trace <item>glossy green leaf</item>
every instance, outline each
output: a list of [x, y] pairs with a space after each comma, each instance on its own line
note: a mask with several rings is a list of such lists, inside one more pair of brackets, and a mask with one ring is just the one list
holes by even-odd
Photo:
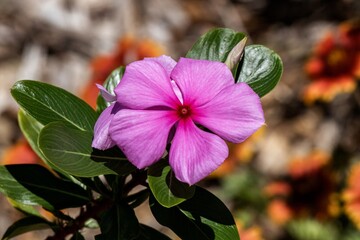
[[245, 52], [243, 57], [243, 61], [240, 73], [237, 79], [237, 82], [245, 82], [261, 97], [265, 95], [273, 89], [279, 81], [282, 75], [283, 67], [281, 59], [278, 54], [271, 50], [263, 46], [259, 45], [252, 45], [245, 47]]
[[48, 202], [42, 198], [36, 195], [30, 191], [17, 181], [5, 166], [0, 166], [0, 192], [1, 192], [8, 197], [18, 202], [29, 205], [38, 205], [42, 206], [47, 209], [51, 210], [54, 209], [52, 205]]
[[211, 30], [202, 36], [200, 38], [193, 46], [186, 55], [187, 58], [200, 59], [211, 60], [216, 61], [225, 62], [228, 56], [231, 51], [246, 35], [240, 32], [236, 32], [230, 29], [224, 28], [216, 28]]
[[170, 228], [173, 231], [182, 239], [193, 239], [216, 240], [239, 240], [240, 238], [233, 218], [230, 212], [220, 200], [212, 194], [204, 189], [197, 187], [195, 194], [192, 198], [172, 208], [166, 208], [162, 206], [156, 201], [154, 197], [150, 196], [150, 207], [153, 214], [159, 223]]
[[23, 80], [15, 83], [11, 90], [11, 94], [21, 107], [26, 112], [43, 125], [56, 121], [61, 121], [81, 130], [93, 131], [93, 127], [97, 118], [97, 113], [86, 103], [72, 94], [60, 88], [42, 82], [27, 80]]
[[[91, 159], [93, 151], [91, 147], [92, 137], [92, 133], [90, 132], [74, 129], [61, 122], [53, 122], [44, 127], [40, 132], [39, 141], [39, 146], [42, 152], [49, 161], [58, 168], [71, 175], [81, 177], [92, 177], [107, 174], [115, 174], [115, 172], [109, 168], [105, 166], [103, 162], [97, 162]], [[100, 156], [95, 156], [99, 159], [120, 161], [117, 157]]]
[[190, 186], [177, 180], [170, 168], [167, 161], [162, 160], [151, 166], [148, 170], [148, 178], [149, 186], [152, 192], [156, 199], [162, 206], [167, 207], [173, 207], [190, 198], [194, 195], [195, 191], [195, 186]]
[[61, 209], [81, 206], [89, 202], [88, 193], [84, 189], [70, 181], [65, 181], [57, 177], [48, 170], [40, 165], [34, 164], [21, 164], [17, 165], [7, 165], [5, 166], [8, 172], [12, 175], [15, 180], [31, 192], [45, 200], [57, 209]]
[[140, 228], [141, 232], [140, 231], [140, 236], [135, 239], [136, 240], [169, 240], [171, 239], [162, 233], [158, 231], [153, 228], [143, 224], [140, 224]]
[[108, 210], [103, 212], [100, 216], [99, 224], [101, 229], [101, 234], [95, 237], [96, 240], [126, 240], [135, 239], [139, 236], [140, 232], [140, 226], [133, 209], [125, 203], [119, 202]]
[[[108, 77], [104, 83], [103, 85], [108, 91], [110, 93], [114, 95], [115, 94], [114, 91], [115, 88], [119, 83], [125, 71], [125, 67], [121, 66], [122, 67], [117, 68], [114, 70], [112, 72]], [[97, 110], [98, 112], [102, 112], [105, 108], [111, 105], [112, 104], [104, 100], [104, 99], [100, 94], [97, 99]]]
[[32, 216], [30, 217], [23, 218], [17, 221], [11, 226], [9, 227], [5, 233], [2, 238], [2, 240], [8, 240], [13, 238], [24, 233], [37, 230], [41, 230], [51, 228], [56, 228], [56, 225], [44, 219], [39, 217]]

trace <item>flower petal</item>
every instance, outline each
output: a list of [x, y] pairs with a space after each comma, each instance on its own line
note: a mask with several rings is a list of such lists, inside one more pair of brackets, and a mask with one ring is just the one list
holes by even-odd
[[224, 88], [233, 84], [234, 84], [234, 79], [231, 72], [225, 64], [219, 62], [204, 60], [198, 60], [185, 58], [181, 58], [171, 73], [171, 77], [177, 84], [183, 93], [184, 104], [189, 104], [195, 106], [199, 106], [208, 102]]
[[240, 84], [235, 84], [222, 90], [219, 94], [206, 104], [200, 107], [195, 109], [192, 117], [195, 122], [201, 124], [227, 141], [238, 143], [243, 141], [251, 135], [264, 124], [264, 116], [259, 96], [245, 83], [238, 83]]
[[115, 89], [115, 94], [116, 92], [118, 102], [121, 103], [124, 107], [132, 109], [145, 109], [153, 107], [162, 107], [164, 106], [172, 108], [179, 102], [173, 90], [168, 72], [167, 66], [164, 68], [159, 62], [165, 62], [162, 60], [153, 60], [149, 59], [147, 60], [137, 61], [132, 63], [127, 66], [125, 72], [121, 81]]
[[177, 120], [176, 111], [144, 110], [121, 109], [114, 117], [110, 126], [110, 135], [113, 140], [125, 154], [131, 163], [140, 169], [147, 167], [159, 160], [164, 153], [166, 146], [169, 133], [171, 128]]
[[92, 143], [92, 147], [97, 149], [104, 150], [108, 149], [114, 146], [115, 144], [112, 140], [109, 135], [109, 128], [111, 120], [112, 120], [115, 113], [120, 110], [120, 105], [116, 103], [115, 103], [105, 109], [101, 114], [96, 122], [94, 129], [94, 138]]
[[173, 171], [174, 171], [176, 178], [191, 185], [194, 184], [210, 174], [212, 172], [223, 162], [228, 155], [228, 148], [225, 142], [219, 137], [213, 134], [203, 131], [196, 126], [192, 120], [188, 118], [188, 119], [179, 121], [179, 123], [174, 137], [170, 151], [169, 161]]
[[97, 87], [100, 91], [101, 96], [106, 100], [104, 101], [111, 102], [116, 101], [116, 96], [111, 94], [111, 93], [108, 92], [106, 88], [99, 84], [96, 84]]
[[171, 73], [176, 64], [177, 64], [175, 60], [174, 61], [171, 57], [164, 55], [161, 56], [152, 58], [144, 58], [144, 60], [149, 61], [153, 61], [161, 65], [166, 71], [167, 73], [169, 77]]

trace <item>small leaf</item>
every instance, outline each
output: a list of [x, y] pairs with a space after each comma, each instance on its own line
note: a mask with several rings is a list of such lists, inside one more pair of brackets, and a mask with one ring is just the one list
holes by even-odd
[[158, 231], [153, 228], [143, 224], [140, 224], [140, 227], [141, 231], [140, 236], [135, 240], [169, 240], [171, 239], [162, 233]]
[[[103, 85], [108, 91], [110, 93], [114, 95], [116, 95], [115, 94], [114, 90], [119, 83], [122, 78], [125, 71], [125, 67], [121, 66], [122, 67], [117, 68], [114, 70], [112, 72], [108, 77], [104, 83]], [[98, 112], [102, 112], [105, 108], [111, 105], [112, 104], [104, 100], [104, 99], [100, 94], [97, 99], [97, 110]]]
[[85, 227], [87, 228], [94, 229], [98, 229], [100, 227], [97, 221], [98, 220], [96, 220], [92, 218], [88, 219], [85, 223]]
[[[81, 177], [92, 177], [107, 174], [115, 174], [115, 172], [107, 167], [102, 163], [91, 160], [92, 149], [91, 147], [92, 133], [75, 129], [68, 126], [61, 122], [53, 122], [44, 127], [40, 132], [39, 141], [39, 147], [47, 159], [58, 168], [71, 175]], [[104, 161], [108, 159], [112, 157], [104, 157]], [[112, 159], [121, 161], [116, 158]], [[101, 159], [101, 156], [97, 157]]]
[[233, 218], [230, 212], [222, 202], [212, 194], [204, 189], [197, 187], [195, 194], [192, 198], [172, 208], [165, 208], [158, 203], [152, 195], [149, 202], [151, 210], [154, 216], [160, 224], [168, 227], [172, 230], [182, 239], [226, 240], [232, 239], [233, 240], [240, 240], [240, 238]]
[[18, 202], [29, 205], [38, 205], [42, 206], [47, 209], [51, 210], [55, 208], [52, 205], [42, 198], [36, 195], [30, 191], [17, 181], [7, 169], [5, 166], [0, 166], [0, 191], [8, 197]]
[[84, 189], [77, 185], [69, 181], [65, 181], [58, 178], [45, 168], [39, 165], [35, 164], [22, 164], [20, 165], [7, 165], [5, 166], [8, 172], [13, 176], [15, 180], [31, 192], [36, 195], [44, 199], [53, 206], [57, 209], [61, 209], [81, 206], [89, 202], [88, 194]]
[[247, 39], [247, 37], [244, 37], [230, 52], [228, 55], [226, 60], [225, 63], [228, 67], [231, 70], [235, 69], [238, 65], [243, 55], [245, 46]]
[[98, 240], [126, 240], [135, 239], [139, 236], [140, 232], [140, 226], [133, 209], [124, 202], [119, 202], [111, 208], [109, 210], [105, 211], [101, 214], [99, 223], [101, 230], [101, 235], [97, 235], [95, 239]]
[[7, 240], [12, 239], [12, 238], [30, 231], [41, 230], [50, 228], [54, 228], [58, 227], [53, 223], [49, 222], [42, 218], [34, 216], [30, 216], [30, 217], [23, 218], [14, 223], [13, 225], [9, 227], [5, 233], [2, 238], [2, 240]]
[[231, 51], [246, 35], [240, 32], [236, 32], [230, 29], [224, 28], [217, 28], [212, 30], [211, 30], [202, 36], [200, 38], [193, 46], [186, 55], [187, 58], [199, 59], [210, 60], [216, 61], [225, 62], [228, 56]]
[[81, 130], [93, 131], [93, 127], [97, 118], [96, 112], [86, 103], [72, 94], [60, 88], [44, 83], [36, 81], [24, 80], [15, 83], [11, 90], [11, 94], [21, 107], [26, 112], [43, 125], [56, 121], [61, 121]]
[[25, 214], [28, 215], [36, 216], [41, 217], [41, 215], [37, 209], [36, 209], [34, 205], [30, 205], [24, 204], [20, 202], [18, 202], [10, 198], [7, 198], [10, 204], [15, 208]]
[[283, 69], [282, 61], [279, 56], [273, 51], [263, 46], [259, 45], [252, 45], [245, 47], [243, 62], [237, 82], [245, 82], [261, 97], [265, 95], [273, 89], [279, 81], [281, 77]]
[[162, 206], [167, 207], [173, 207], [190, 198], [194, 195], [195, 191], [195, 186], [190, 186], [177, 180], [170, 168], [167, 161], [160, 161], [150, 167], [148, 171], [148, 178], [149, 186], [153, 194], [156, 199]]

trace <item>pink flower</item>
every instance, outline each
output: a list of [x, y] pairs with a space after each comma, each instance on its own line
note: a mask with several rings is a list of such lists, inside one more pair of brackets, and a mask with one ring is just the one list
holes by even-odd
[[102, 113], [95, 126], [95, 134], [92, 147], [100, 149], [106, 149], [116, 144], [125, 154], [131, 163], [141, 170], [155, 163], [164, 155], [167, 144], [171, 143], [169, 155], [169, 163], [177, 179], [191, 185], [201, 180], [217, 168], [228, 156], [228, 148], [224, 140], [237, 143], [242, 142], [257, 130], [265, 122], [259, 96], [245, 83], [235, 84], [232, 74], [225, 64], [219, 62], [181, 58], [177, 64], [172, 58], [164, 56], [134, 62], [128, 65], [121, 81], [115, 90], [117, 101]]

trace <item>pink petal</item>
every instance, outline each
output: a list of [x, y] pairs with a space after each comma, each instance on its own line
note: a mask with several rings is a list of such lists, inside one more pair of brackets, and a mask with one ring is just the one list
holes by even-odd
[[197, 60], [185, 58], [181, 58], [171, 73], [171, 77], [178, 85], [182, 92], [185, 105], [199, 106], [208, 102], [224, 88], [235, 83], [231, 72], [225, 64], [219, 62], [204, 60]]
[[176, 111], [154, 110], [140, 110], [122, 109], [114, 116], [109, 129], [111, 137], [128, 158], [130, 162], [140, 169], [147, 167], [159, 160], [164, 153], [166, 146], [170, 130], [177, 120]]
[[171, 58], [171, 57], [164, 55], [161, 56], [152, 58], [144, 58], [144, 60], [149, 61], [153, 61], [161, 65], [166, 71], [169, 77], [171, 73], [171, 72], [175, 66], [176, 65], [176, 61]]
[[227, 141], [238, 143], [243, 141], [251, 135], [264, 124], [264, 116], [260, 100], [257, 94], [245, 83], [238, 83], [224, 89], [208, 103], [195, 109], [192, 118], [195, 122], [201, 124]]
[[224, 140], [214, 134], [206, 132], [198, 128], [190, 118], [184, 120], [180, 120], [174, 137], [170, 151], [169, 161], [173, 171], [174, 171], [176, 178], [191, 185], [194, 184], [210, 174], [212, 172], [223, 162], [228, 155], [228, 148]]
[[111, 102], [116, 101], [116, 96], [111, 94], [111, 93], [108, 92], [106, 88], [105, 88], [101, 85], [100, 84], [96, 84], [97, 87], [100, 91], [100, 93], [104, 99], [108, 102]]
[[112, 120], [115, 113], [120, 110], [120, 105], [115, 103], [105, 109], [101, 114], [97, 120], [94, 129], [94, 138], [92, 142], [92, 147], [97, 149], [104, 150], [108, 149], [114, 146], [115, 146], [115, 144], [112, 140], [109, 135], [109, 128], [111, 120]]
[[116, 92], [118, 102], [122, 104], [124, 107], [132, 109], [145, 109], [153, 107], [168, 107], [172, 108], [178, 104], [179, 102], [173, 90], [167, 68], [165, 68], [157, 62], [161, 62], [164, 60], [153, 60], [149, 59], [147, 60], [137, 61], [132, 63], [127, 66], [123, 77], [120, 83], [115, 89], [115, 94]]

